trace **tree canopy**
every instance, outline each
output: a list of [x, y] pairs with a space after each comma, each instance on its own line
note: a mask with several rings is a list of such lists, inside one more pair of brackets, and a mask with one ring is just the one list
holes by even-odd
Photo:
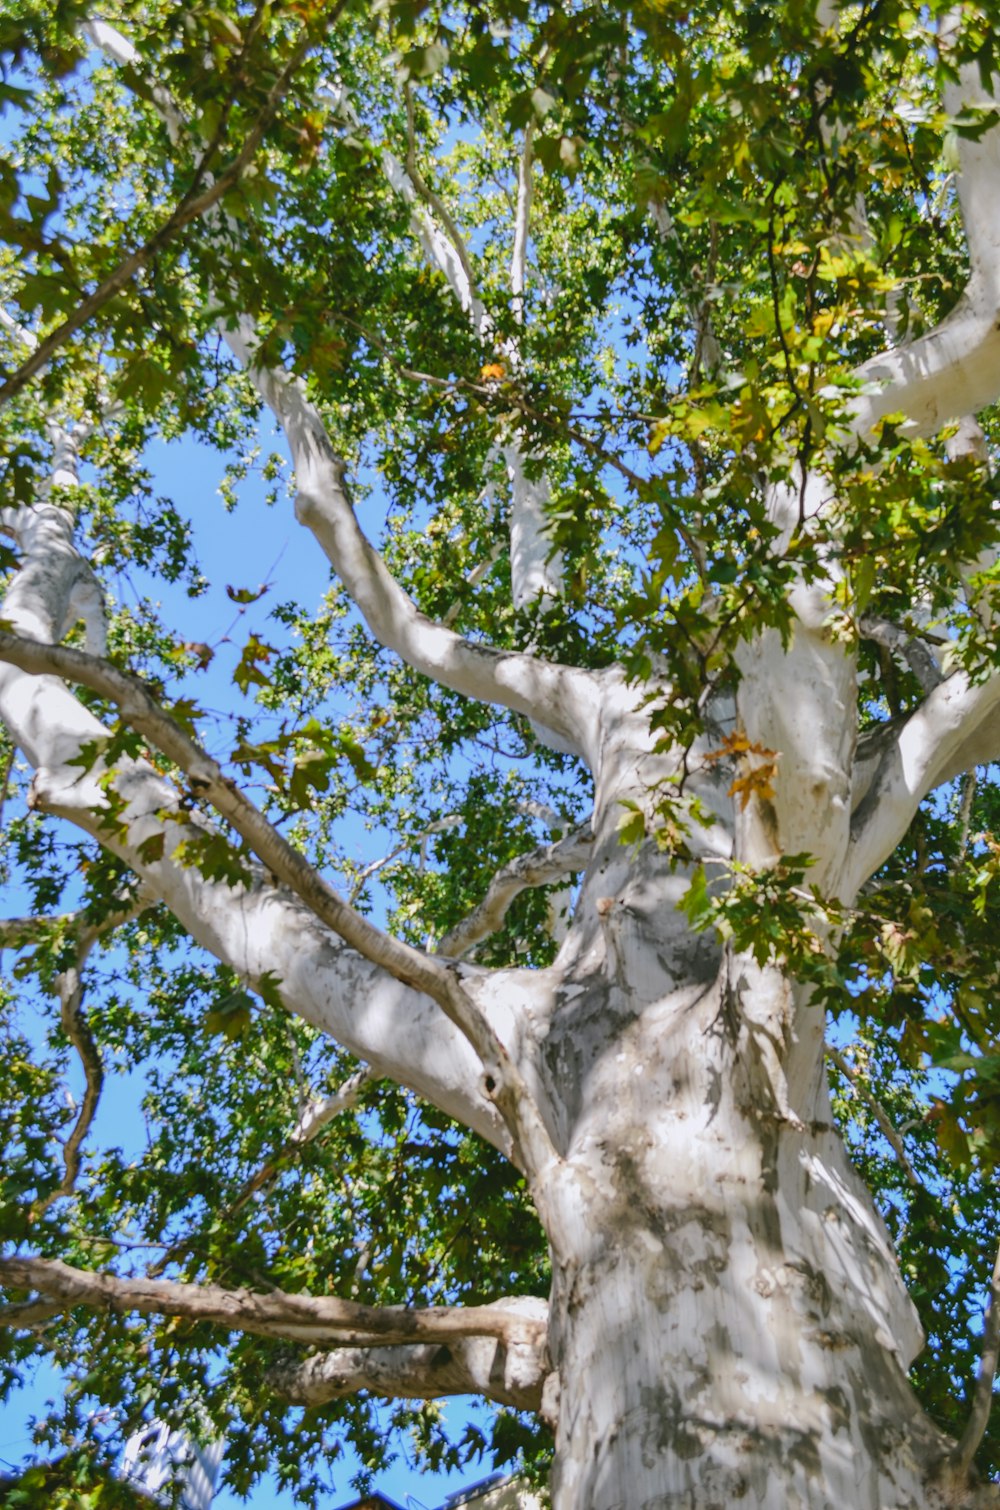
[[[469, 1014], [453, 960], [496, 971], [552, 969], [590, 850], [593, 783], [574, 730], [581, 677], [620, 668], [661, 748], [685, 753], [676, 772], [618, 805], [622, 851], [652, 845], [677, 872], [662, 906], [761, 966], [780, 960], [827, 1010], [835, 1116], [886, 1221], [928, 1340], [911, 1376], [932, 1419], [961, 1439], [971, 1409], [998, 1226], [1000, 801], [991, 718], [997, 667], [1000, 125], [995, 6], [587, 0], [402, 0], [22, 2], [0, 20], [0, 670], [9, 675], [0, 744], [2, 1012], [2, 1389], [14, 1391], [47, 1356], [69, 1381], [41, 1443], [81, 1453], [79, 1487], [151, 1413], [225, 1439], [227, 1481], [245, 1493], [269, 1466], [311, 1504], [343, 1439], [374, 1474], [399, 1428], [434, 1465], [488, 1456], [544, 1471], [551, 1448], [535, 1385], [509, 1388], [453, 1442], [434, 1402], [354, 1393], [312, 1404], [295, 1369], [310, 1336], [409, 1339], [414, 1310], [546, 1295], [550, 1257], [525, 1176], [539, 1141], [505, 1054], [512, 1035]], [[856, 747], [872, 765], [924, 716], [939, 752], [911, 812], [885, 775], [873, 791], [900, 814], [896, 833], [860, 799], [858, 885], [836, 882], [799, 847], [711, 862], [692, 838], [711, 818], [699, 774], [765, 831], [791, 754], [717, 713], [753, 672], [748, 649], [769, 633], [789, 649], [808, 594], [823, 594], [823, 635], [857, 660]], [[242, 1290], [359, 1307], [244, 1325], [218, 1296]], [[281, 567], [282, 541], [301, 529], [334, 570], [321, 597], [304, 596]], [[198, 495], [164, 496], [156, 477], [160, 441], [200, 458]], [[314, 947], [275, 911], [239, 912], [270, 888], [347, 942]], [[274, 536], [268, 581], [244, 581], [239, 554], [248, 531]], [[486, 1096], [434, 1036], [444, 1021], [486, 1068]], [[407, 1019], [382, 1003], [375, 971], [425, 996]], [[934, 712], [957, 686], [981, 714], [970, 726]], [[209, 579], [199, 549], [225, 530], [230, 568]], [[975, 1445], [983, 1473], [1000, 1471], [1000, 1426]], [[87, 1291], [80, 1270], [147, 1289]], [[36, 715], [20, 686], [50, 698]]]

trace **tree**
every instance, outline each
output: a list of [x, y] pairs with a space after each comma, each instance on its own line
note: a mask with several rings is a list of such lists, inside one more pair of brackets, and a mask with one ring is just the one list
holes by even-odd
[[[0, 640], [0, 716], [7, 731], [4, 877], [26, 904], [0, 927], [16, 963], [3, 995], [5, 1382], [11, 1389], [39, 1353], [62, 1362], [70, 1390], [46, 1431], [96, 1461], [109, 1446], [94, 1400], [132, 1429], [151, 1408], [199, 1434], [227, 1432], [229, 1481], [245, 1490], [271, 1459], [308, 1502], [338, 1426], [376, 1463], [383, 1395], [435, 1461], [481, 1450], [543, 1462], [551, 1428], [556, 1510], [725, 1505], [976, 1506], [996, 1503], [1000, 1440], [989, 1428], [1000, 1304], [979, 1324], [998, 1212], [991, 1177], [1000, 1152], [996, 991], [998, 519], [991, 468], [1000, 392], [1000, 101], [991, 6], [624, 3], [279, 0], [190, 6], [43, 0], [2, 21], [6, 142], [0, 166], [4, 591]], [[184, 599], [207, 593], [192, 525], [149, 479], [149, 443], [192, 436], [227, 455], [227, 505], [253, 469], [271, 486], [276, 556], [288, 528], [282, 456], [260, 453], [262, 415], [284, 433], [297, 523], [333, 568], [322, 605], [222, 581], [234, 622], [212, 645], [189, 631]], [[429, 1401], [459, 1391], [499, 1403], [495, 1424], [449, 1444]], [[131, 1150], [100, 1106], [110, 1072], [144, 1109], [147, 1145]], [[366, 859], [352, 858], [359, 819], [372, 834]]]

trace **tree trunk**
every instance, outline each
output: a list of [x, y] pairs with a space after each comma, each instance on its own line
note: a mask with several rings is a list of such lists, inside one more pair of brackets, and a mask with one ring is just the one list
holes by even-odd
[[[628, 688], [606, 685], [604, 735], [596, 759], [595, 846], [537, 1055], [561, 1160], [534, 1182], [553, 1257], [549, 1352], [558, 1382], [546, 1401], [557, 1428], [553, 1510], [657, 1510], [661, 1507], [854, 1510], [994, 1503], [949, 1484], [948, 1440], [922, 1412], [905, 1373], [924, 1340], [886, 1231], [832, 1121], [824, 1055], [824, 1012], [776, 965], [761, 966], [691, 928], [678, 905], [692, 874], [648, 842], [636, 850], [619, 842], [623, 796], [641, 806], [670, 773], [670, 760], [652, 747], [647, 709], [630, 715]], [[689, 835], [694, 856], [705, 861], [747, 851], [810, 849], [830, 891], [844, 858], [852, 739], [844, 736], [842, 699], [828, 683], [854, 676], [843, 656], [801, 629], [790, 656], [773, 647], [783, 683], [767, 699], [782, 712], [786, 775], [809, 776], [808, 801], [790, 802], [786, 785], [771, 802], [733, 803], [717, 763], [688, 752], [700, 798], [721, 820]], [[767, 647], [745, 673], [745, 691], [768, 681]], [[758, 700], [759, 738], [778, 742]], [[815, 710], [826, 708], [831, 728], [827, 744]]]
[[723, 979], [675, 991], [631, 1020], [622, 994], [609, 993], [621, 1026], [587, 1070], [586, 1110], [575, 1121], [564, 1171], [540, 1199], [555, 1260], [549, 1343], [559, 1384], [554, 1510], [652, 1510], [670, 1506], [876, 1510], [961, 1502], [930, 1487], [948, 1445], [919, 1409], [904, 1373], [923, 1340], [881, 1221], [845, 1155], [821, 1076], [791, 1087], [795, 1105], [811, 1102], [803, 1127], [772, 1107], [760, 1109], [760, 1066], [739, 1047], [748, 991], [762, 992], [770, 1006], [772, 982], [738, 983], [724, 964]]

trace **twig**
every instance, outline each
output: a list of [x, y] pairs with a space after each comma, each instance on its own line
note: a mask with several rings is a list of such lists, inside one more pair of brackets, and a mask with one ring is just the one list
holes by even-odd
[[881, 1104], [861, 1078], [857, 1069], [852, 1067], [838, 1049], [827, 1043], [827, 1052], [831, 1060], [848, 1080], [856, 1093], [872, 1111], [883, 1135], [891, 1147], [910, 1185], [915, 1189], [923, 1189], [924, 1185], [908, 1157], [902, 1139]]
[[[309, 1102], [285, 1143], [246, 1181], [236, 1197], [223, 1211], [218, 1219], [224, 1221], [238, 1214], [259, 1190], [275, 1179], [288, 1159], [319, 1136], [332, 1120], [355, 1106], [363, 1089], [373, 1079], [373, 1071], [366, 1067], [356, 1072], [331, 1096]], [[149, 1271], [150, 1278], [159, 1278], [171, 1262], [191, 1245], [198, 1233], [190, 1233], [174, 1242]]]
[[972, 1393], [972, 1406], [966, 1427], [951, 1455], [951, 1464], [963, 1478], [967, 1474], [987, 1428], [993, 1401], [993, 1389], [1000, 1352], [1000, 1251], [998, 1251], [991, 1278], [988, 1307], [984, 1327], [979, 1369]]
[[356, 876], [349, 893], [349, 899], [352, 905], [356, 903], [363, 891], [368, 880], [400, 855], [406, 853], [418, 844], [421, 849], [421, 855], [425, 856], [427, 836], [458, 826], [462, 821], [460, 815], [449, 815], [444, 818], [431, 823], [420, 834], [409, 837], [386, 854], [364, 867]]

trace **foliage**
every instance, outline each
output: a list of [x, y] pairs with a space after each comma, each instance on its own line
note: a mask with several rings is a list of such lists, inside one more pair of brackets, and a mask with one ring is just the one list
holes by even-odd
[[[215, 332], [243, 310], [259, 322], [263, 356], [302, 374], [355, 478], [357, 512], [421, 610], [499, 648], [533, 647], [574, 665], [622, 661], [637, 681], [668, 665], [672, 693], [650, 707], [661, 738], [694, 749], [712, 699], [736, 685], [739, 645], [768, 628], [790, 635], [790, 590], [837, 567], [836, 634], [855, 644], [866, 614], [928, 633], [976, 677], [993, 670], [996, 521], [990, 468], [887, 423], [869, 446], [836, 445], [864, 358], [940, 319], [959, 297], [965, 256], [950, 169], [956, 133], [975, 138], [989, 121], [944, 116], [934, 35], [944, 7], [878, 0], [849, 8], [836, 35], [807, 3], [475, 1], [116, 3], [102, 8], [139, 46], [144, 67], [109, 64], [84, 42], [80, 0], [36, 0], [0, 19], [0, 293], [3, 305], [43, 335], [56, 330], [260, 131], [264, 142], [208, 214], [166, 237], [0, 410], [0, 507], [30, 499], [49, 472], [48, 417], [103, 413], [85, 444], [80, 549], [99, 566], [111, 596], [110, 658], [144, 676], [303, 853], [402, 939], [432, 946], [479, 901], [500, 866], [586, 816], [587, 781], [575, 759], [546, 749], [523, 718], [467, 701], [408, 670], [374, 642], [339, 584], [240, 581], [241, 532], [269, 529], [282, 551], [286, 486], [251, 388]], [[393, 1084], [377, 1082], [315, 1142], [289, 1150], [288, 1135], [309, 1095], [333, 1091], [356, 1067], [342, 1051], [214, 962], [156, 907], [111, 930], [86, 964], [86, 1015], [109, 1082], [73, 1197], [57, 1199], [79, 1071], [59, 1017], [55, 982], [73, 956], [63, 912], [99, 925], [128, 893], [128, 873], [98, 847], [31, 811], [24, 767], [2, 751], [0, 875], [16, 910], [51, 920], [12, 946], [2, 1000], [0, 1237], [82, 1265], [151, 1262], [174, 1277], [422, 1304], [546, 1292], [548, 1259], [522, 1180], [498, 1154]], [[808, 856], [784, 856], [771, 872], [695, 874], [682, 902], [690, 920], [810, 979], [838, 1020], [858, 1080], [837, 1079], [837, 1115], [887, 1217], [932, 1343], [914, 1376], [932, 1412], [955, 1429], [973, 1361], [985, 1255], [996, 1235], [1000, 1118], [997, 793], [988, 772], [972, 787], [937, 795], [857, 906], [845, 911], [810, 885]], [[545, 1435], [507, 1412], [451, 1442], [434, 1407], [382, 1407], [365, 1397], [289, 1415], [262, 1385], [278, 1347], [189, 1325], [73, 1312], [35, 1337], [3, 1332], [3, 1391], [27, 1379], [40, 1344], [68, 1378], [67, 1402], [38, 1426], [38, 1444], [79, 1468], [78, 1505], [105, 1506], [80, 1440], [108, 1446], [151, 1414], [226, 1433], [229, 1482], [244, 1493], [269, 1465], [312, 1504], [344, 1439], [373, 1474], [403, 1432], [431, 1463], [545, 1457]], [[498, 445], [513, 435], [551, 481], [553, 541], [565, 557], [566, 598], [515, 610], [502, 554], [509, 501]], [[408, 97], [420, 170], [467, 233], [494, 336], [484, 340], [422, 257], [381, 155], [408, 156]], [[548, 897], [525, 892], [476, 957], [484, 965], [549, 964]], [[870, 729], [913, 710], [923, 693], [909, 666], [864, 639], [862, 725]], [[839, 508], [779, 539], [762, 487], [810, 464], [835, 485]], [[520, 312], [507, 283], [519, 155], [530, 130], [536, 167], [530, 273]], [[736, 733], [712, 750], [741, 806], [772, 796], [777, 755]], [[190, 447], [225, 499], [159, 496], [158, 442]], [[681, 862], [692, 810], [682, 785], [659, 792], [652, 828]], [[247, 859], [223, 826], [186, 855], [203, 874], [239, 880]], [[917, 1184], [896, 1163], [858, 1086], [867, 1087], [905, 1132]], [[971, 5], [962, 47], [992, 68], [996, 16]], [[149, 81], [166, 87], [193, 130], [172, 144]], [[210, 578], [198, 549], [226, 530], [229, 570]], [[18, 334], [0, 326], [4, 380], [27, 358]], [[623, 842], [646, 837], [647, 814], [623, 813]], [[980, 1466], [1000, 1468], [1000, 1428], [993, 1427]], [[852, 217], [863, 190], [874, 232], [860, 237]], [[218, 632], [188, 629], [206, 599]], [[247, 1183], [270, 1160], [274, 1176], [248, 1198]]]

